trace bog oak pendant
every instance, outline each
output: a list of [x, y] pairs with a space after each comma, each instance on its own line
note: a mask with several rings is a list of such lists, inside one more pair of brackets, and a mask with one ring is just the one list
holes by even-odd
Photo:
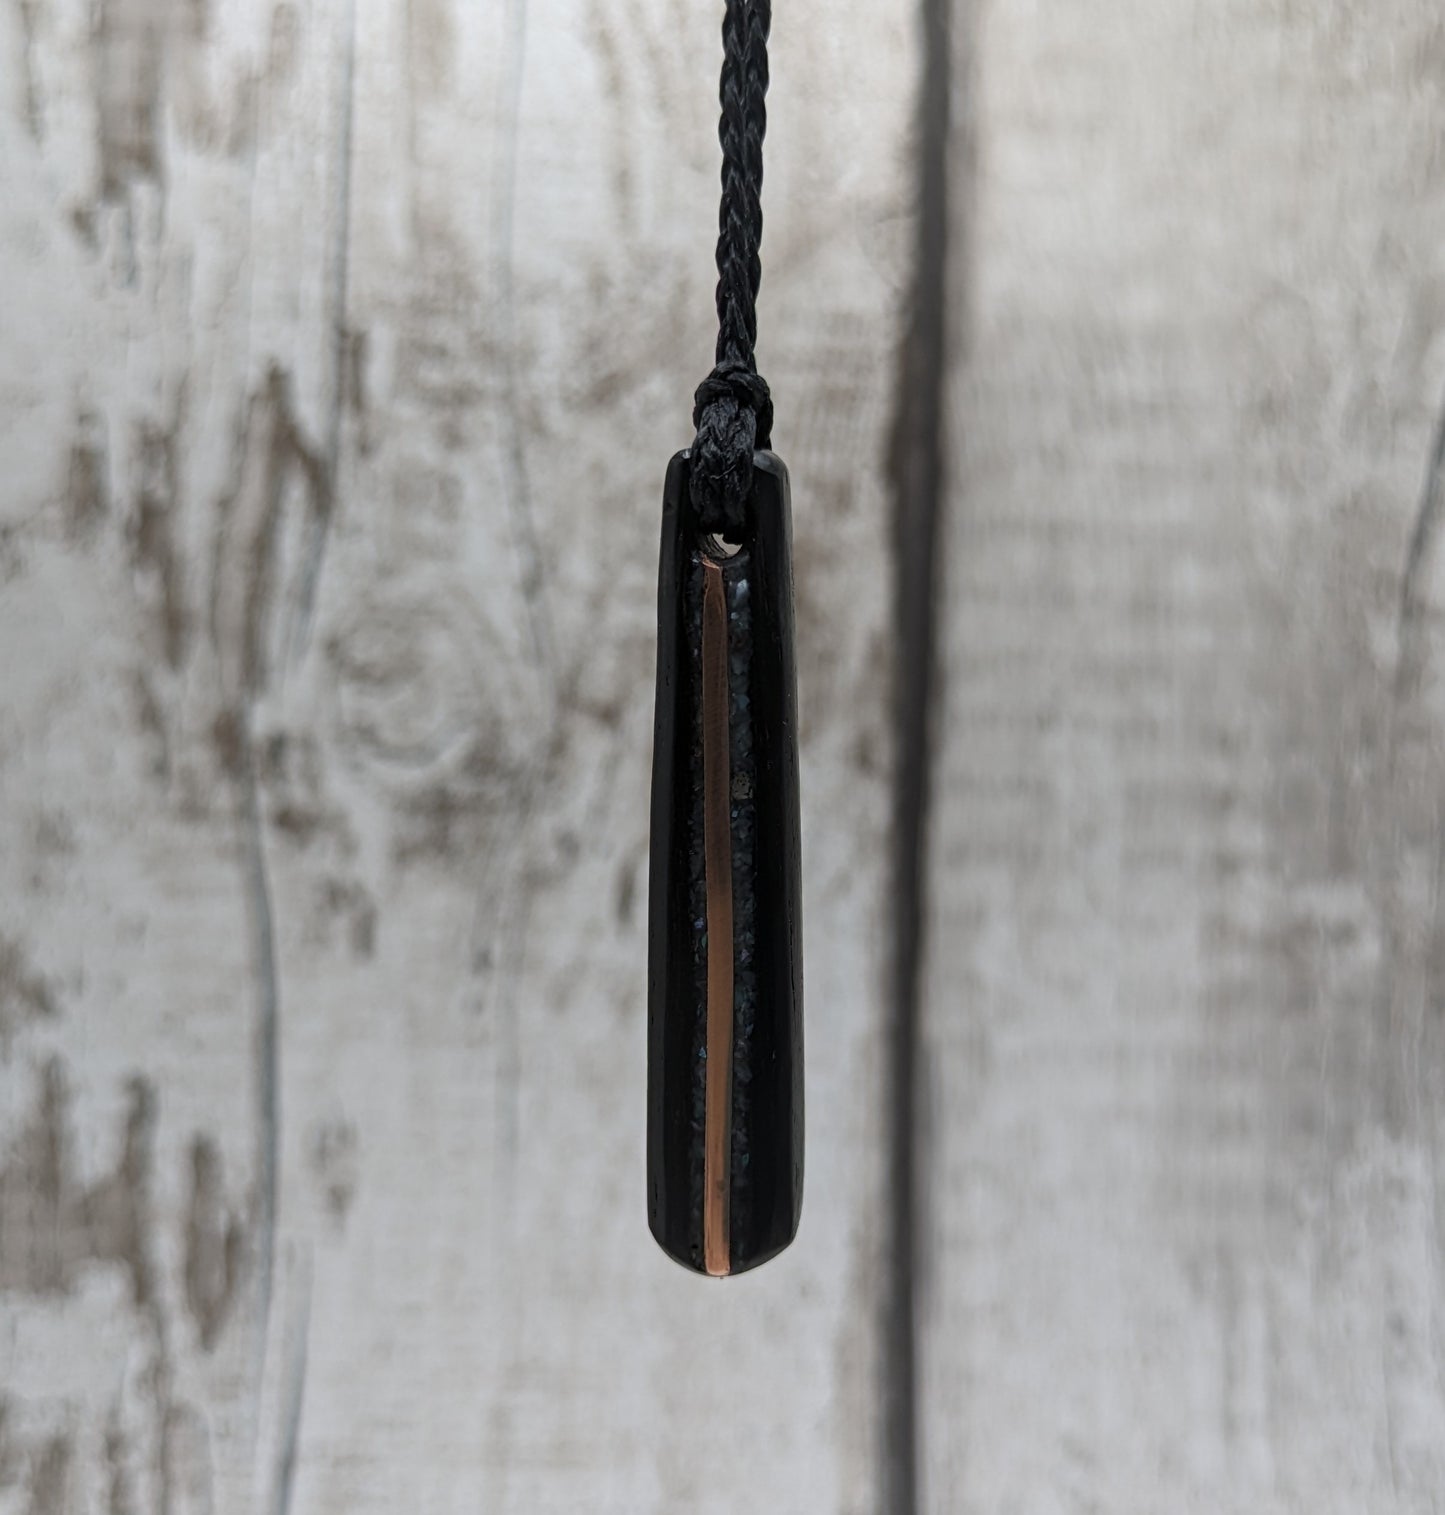
[[649, 1223], [667, 1254], [691, 1269], [720, 1277], [767, 1261], [792, 1240], [800, 1214], [803, 1146], [800, 856], [790, 514], [787, 469], [771, 452], [758, 451], [743, 543], [731, 557], [697, 529], [690, 496], [688, 451], [671, 459], [665, 490], [659, 588], [659, 627], [650, 845], [648, 1140]]

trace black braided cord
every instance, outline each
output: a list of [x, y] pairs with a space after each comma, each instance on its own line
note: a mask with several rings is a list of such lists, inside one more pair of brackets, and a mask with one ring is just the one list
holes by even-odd
[[691, 498], [702, 530], [732, 542], [741, 541], [752, 482], [753, 450], [770, 447], [773, 415], [769, 388], [755, 368], [756, 300], [761, 278], [762, 185], [771, 0], [725, 0], [719, 138], [723, 153], [717, 265], [719, 276], [716, 299], [719, 323], [715, 368], [696, 390], [693, 420], [697, 433], [691, 452]]

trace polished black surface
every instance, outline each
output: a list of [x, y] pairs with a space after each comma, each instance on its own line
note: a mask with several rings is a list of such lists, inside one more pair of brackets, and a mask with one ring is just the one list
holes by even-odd
[[704, 1272], [702, 1222], [707, 952], [702, 823], [701, 678], [702, 562], [706, 553], [721, 563], [728, 611], [729, 722], [733, 927], [733, 1039], [729, 1176], [731, 1273], [755, 1266], [785, 1247], [796, 1232], [801, 1203], [803, 1151], [801, 921], [796, 694], [789, 497], [786, 467], [770, 452], [757, 452], [747, 528], [736, 555], [722, 558], [695, 530], [688, 484], [688, 454], [682, 451], [669, 464], [665, 492], [659, 587], [659, 625], [650, 856], [648, 1183], [650, 1227], [662, 1248], [686, 1267]]

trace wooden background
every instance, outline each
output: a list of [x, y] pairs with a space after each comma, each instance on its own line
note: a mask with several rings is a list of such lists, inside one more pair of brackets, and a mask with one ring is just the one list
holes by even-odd
[[[800, 1240], [760, 1273], [712, 1287], [666, 1262], [646, 1235], [643, 1174], [646, 827], [656, 547], [661, 477], [710, 354], [717, 6], [654, 0], [2, 0], [0, 26], [0, 1515], [694, 1512], [1318, 1515], [1445, 1510], [1445, 1120], [1445, 481], [1445, 14], [1426, 0], [952, 0], [946, 181], [920, 192], [922, 31], [911, 7], [791, 0], [775, 21], [760, 349], [795, 486], [805, 815], [809, 1160]], [[895, 595], [896, 518], [919, 506], [889, 437], [918, 398], [911, 352], [943, 320], [943, 485], [921, 504], [940, 521], [916, 1087], [918, 1240], [889, 1240], [900, 752], [898, 669], [929, 664]], [[918, 296], [928, 208], [946, 215], [943, 308]], [[915, 1284], [916, 1382], [896, 1382], [899, 1269]], [[918, 1500], [884, 1476], [917, 1442]]]

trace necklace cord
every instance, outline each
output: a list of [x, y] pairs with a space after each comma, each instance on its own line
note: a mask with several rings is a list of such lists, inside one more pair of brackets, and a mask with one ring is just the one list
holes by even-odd
[[771, 0], [725, 0], [719, 139], [722, 148], [721, 199], [716, 259], [719, 277], [716, 298], [719, 325], [715, 368], [696, 390], [693, 423], [696, 429], [690, 473], [693, 504], [701, 530], [737, 543], [742, 537], [751, 486], [754, 448], [770, 448], [773, 411], [768, 385], [755, 368], [756, 300], [761, 278], [762, 187]]

